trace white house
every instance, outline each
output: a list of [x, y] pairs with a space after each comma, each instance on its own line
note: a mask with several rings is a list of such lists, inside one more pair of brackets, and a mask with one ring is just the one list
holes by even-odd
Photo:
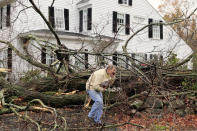
[[[99, 46], [98, 43], [101, 35], [105, 41], [109, 41], [116, 36], [116, 38], [112, 45], [105, 50], [105, 52], [122, 52], [122, 46], [129, 37], [144, 26], [151, 23], [159, 23], [164, 21], [157, 11], [150, 5], [147, 0], [65, 0], [55, 0], [53, 4], [53, 0], [34, 0], [34, 2], [51, 24], [59, 36], [62, 44], [66, 45], [70, 49], [79, 49], [83, 46], [84, 50], [87, 50], [91, 52]], [[22, 45], [24, 45], [23, 37], [30, 34], [35, 36], [40, 39], [53, 43], [57, 43], [53, 34], [49, 31], [48, 27], [41, 17], [33, 8], [29, 0], [0, 0], [0, 39], [3, 40], [9, 41], [20, 50], [24, 50]], [[153, 25], [141, 31], [130, 40], [127, 48], [133, 57], [137, 58], [142, 58], [146, 60], [153, 58], [153, 54], [162, 55], [163, 57], [167, 56], [170, 52], [176, 53], [179, 58], [183, 59], [192, 53], [191, 49], [176, 33], [170, 26], [165, 26], [161, 25]], [[1, 46], [1, 60], [8, 59], [8, 61], [3, 63], [1, 66], [6, 66], [12, 69], [12, 74], [17, 78], [21, 73], [34, 68], [34, 67], [15, 55], [9, 47], [6, 51], [2, 43]], [[34, 54], [34, 58], [47, 64], [51, 64], [54, 58], [53, 54], [47, 53], [47, 55], [36, 48], [30, 44], [31, 54]], [[94, 59], [87, 57], [89, 62], [94, 64]], [[76, 64], [77, 60], [72, 59], [72, 62]]]

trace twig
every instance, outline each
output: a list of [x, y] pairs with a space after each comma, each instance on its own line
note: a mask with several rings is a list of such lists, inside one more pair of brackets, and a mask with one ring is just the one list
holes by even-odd
[[69, 130], [84, 130], [95, 129], [108, 128], [121, 127], [119, 126], [129, 125], [136, 126], [140, 128], [145, 128], [141, 125], [140, 125], [128, 122], [124, 122], [126, 123], [115, 124], [113, 125], [109, 125], [97, 127], [91, 127], [77, 128], [66, 128]]

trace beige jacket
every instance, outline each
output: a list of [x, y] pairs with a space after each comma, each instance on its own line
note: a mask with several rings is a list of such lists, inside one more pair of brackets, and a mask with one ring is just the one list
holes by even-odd
[[86, 90], [91, 90], [102, 91], [106, 90], [102, 87], [100, 87], [100, 84], [105, 81], [110, 81], [110, 85], [112, 85], [114, 83], [115, 79], [116, 78], [112, 78], [107, 74], [106, 69], [100, 69], [96, 71], [92, 74], [91, 75], [87, 82], [86, 83]]

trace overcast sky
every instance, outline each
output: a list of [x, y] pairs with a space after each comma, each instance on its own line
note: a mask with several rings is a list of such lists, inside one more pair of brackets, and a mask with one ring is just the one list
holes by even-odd
[[160, 4], [160, 0], [146, 0], [151, 4], [152, 4], [155, 9], [158, 9], [158, 7]]

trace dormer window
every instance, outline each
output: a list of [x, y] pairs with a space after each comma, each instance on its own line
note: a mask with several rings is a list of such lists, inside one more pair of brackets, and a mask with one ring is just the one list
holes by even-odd
[[132, 0], [118, 0], [118, 3], [124, 5], [132, 6]]

